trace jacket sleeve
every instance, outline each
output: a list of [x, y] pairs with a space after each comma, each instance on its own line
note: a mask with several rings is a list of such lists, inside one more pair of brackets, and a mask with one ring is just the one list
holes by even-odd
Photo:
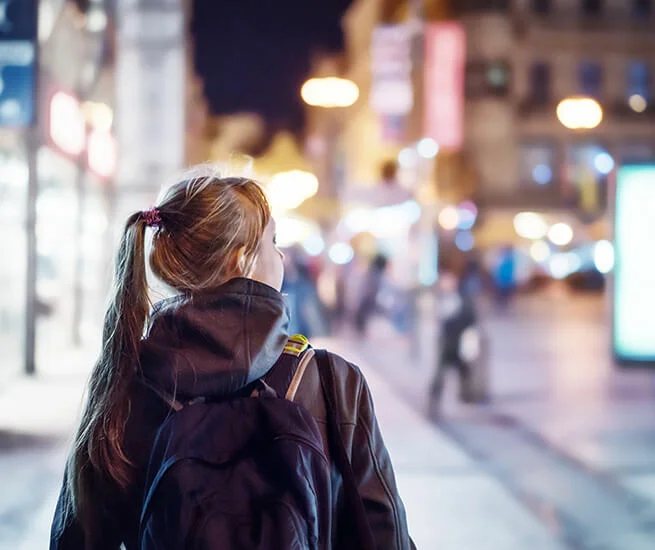
[[67, 504], [69, 498], [65, 474], [63, 485], [57, 503], [51, 528], [49, 550], [118, 550], [121, 544], [117, 529], [106, 520], [102, 521], [97, 534], [93, 541], [87, 540], [82, 525], [76, 517], [70, 517], [66, 510]]
[[354, 473], [358, 481], [360, 491], [374, 536], [376, 548], [380, 550], [409, 550], [415, 548], [408, 531], [405, 508], [399, 495], [389, 454], [384, 443], [375, 414], [371, 395], [367, 384], [362, 375], [360, 385], [356, 423], [354, 433], [351, 460]]

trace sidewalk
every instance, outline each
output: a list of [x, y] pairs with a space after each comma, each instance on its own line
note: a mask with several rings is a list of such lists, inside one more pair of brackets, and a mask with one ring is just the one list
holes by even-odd
[[[418, 549], [459, 550], [520, 550], [527, 548], [534, 550], [564, 550], [564, 546], [557, 541], [532, 514], [510, 495], [504, 487], [427, 420], [421, 416], [399, 396], [397, 387], [391, 385], [376, 372], [351, 344], [341, 338], [312, 341], [314, 347], [326, 347], [358, 365], [366, 376], [372, 392], [377, 414], [385, 440], [392, 458], [400, 491], [406, 506], [410, 531]], [[384, 348], [386, 353], [394, 353], [394, 348]], [[402, 355], [402, 349], [395, 352]]]
[[32, 550], [48, 548], [50, 525], [62, 479], [63, 470], [73, 431], [82, 406], [82, 398], [88, 375], [93, 364], [95, 350], [82, 350], [68, 353], [56, 352], [39, 359], [37, 375], [30, 377], [18, 375], [6, 381], [0, 392], [0, 498], [0, 548], [14, 548], [20, 550]]
[[[507, 493], [505, 489], [446, 437], [418, 414], [398, 396], [397, 391], [350, 349], [346, 342], [338, 340], [314, 341], [315, 346], [325, 346], [360, 365], [371, 387], [379, 420], [395, 466], [400, 490], [406, 505], [411, 533], [419, 549], [460, 550], [518, 550], [528, 547], [532, 550], [564, 550], [539, 522]], [[10, 389], [0, 393], [0, 431], [33, 438], [13, 448], [0, 448], [0, 484], [4, 489], [0, 498], [0, 547], [32, 550], [46, 548], [49, 529], [70, 437], [79, 411], [83, 389], [90, 364], [87, 357], [83, 353], [60, 359], [60, 365], [68, 365], [57, 374], [48, 369], [34, 379], [17, 379]]]

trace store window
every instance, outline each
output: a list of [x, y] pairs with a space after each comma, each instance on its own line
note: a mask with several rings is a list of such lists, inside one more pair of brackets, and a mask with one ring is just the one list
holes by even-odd
[[602, 92], [603, 80], [603, 70], [601, 64], [596, 62], [585, 61], [579, 64], [579, 75], [578, 73], [580, 93], [592, 97], [598, 98]]
[[[38, 156], [40, 175], [39, 195], [37, 202], [37, 229], [38, 245], [37, 290], [43, 313], [39, 317], [37, 327], [37, 351], [65, 349], [73, 343], [77, 333], [85, 343], [99, 344], [103, 311], [108, 293], [111, 258], [114, 248], [109, 243], [109, 227], [105, 194], [102, 182], [88, 173], [84, 177], [84, 198], [80, 208], [80, 198], [76, 184], [79, 176], [76, 163], [49, 148], [42, 147]], [[81, 235], [78, 229], [78, 218], [81, 214]]]
[[541, 143], [539, 144], [526, 144], [521, 147], [520, 154], [520, 180], [522, 184], [532, 188], [550, 186], [553, 182], [555, 178], [555, 152], [553, 144], [547, 143]]
[[0, 353], [0, 380], [18, 373], [23, 369], [26, 290], [25, 284], [26, 276], [26, 259], [27, 253], [26, 244], [25, 219], [27, 195], [28, 173], [24, 151], [10, 147], [0, 149], [0, 256], [2, 260], [0, 267]]

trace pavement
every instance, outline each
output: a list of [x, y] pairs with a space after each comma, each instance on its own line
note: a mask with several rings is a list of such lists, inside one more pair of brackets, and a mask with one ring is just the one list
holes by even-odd
[[95, 351], [90, 349], [74, 350], [58, 348], [38, 357], [39, 373], [32, 377], [17, 376], [4, 382], [0, 392], [0, 498], [0, 547], [22, 550], [44, 549], [48, 546], [49, 528], [61, 483], [64, 464], [81, 407], [86, 382]]
[[[561, 550], [653, 550], [655, 544], [655, 375], [651, 372], [617, 370], [609, 360], [604, 304], [599, 299], [575, 299], [556, 294], [545, 299], [523, 299], [504, 314], [488, 313], [485, 324], [491, 343], [491, 403], [467, 407], [457, 402], [456, 380], [448, 380], [442, 415], [437, 421], [429, 418], [426, 388], [433, 374], [434, 324], [424, 321], [412, 339], [400, 337], [385, 323], [377, 320], [365, 342], [346, 333], [337, 338], [313, 341], [316, 346], [326, 346], [360, 365], [370, 385], [384, 438], [390, 451], [413, 538], [420, 549], [459, 550]], [[0, 548], [36, 549], [46, 547], [49, 526], [73, 426], [78, 416], [84, 383], [92, 360], [89, 352], [48, 358], [60, 368], [47, 369], [36, 379], [18, 378], [0, 394]], [[432, 319], [428, 307], [424, 320]]]
[[[449, 380], [441, 416], [435, 421], [440, 433], [474, 461], [479, 471], [491, 476], [549, 535], [549, 541], [570, 549], [642, 550], [655, 548], [655, 371], [622, 370], [611, 362], [606, 302], [598, 297], [572, 296], [555, 287], [548, 295], [522, 298], [505, 312], [485, 311], [484, 327], [491, 343], [490, 364], [491, 401], [486, 405], [466, 406], [458, 403], [455, 376]], [[428, 417], [427, 388], [433, 374], [434, 364], [422, 357], [412, 361], [408, 354], [409, 339], [400, 339], [381, 321], [371, 329], [366, 342], [356, 342], [352, 337], [342, 342], [343, 350], [358, 349], [364, 363], [384, 379], [419, 416]], [[489, 539], [478, 547], [514, 549], [523, 547], [507, 540], [497, 545]], [[456, 496], [447, 492], [443, 497], [452, 502]], [[467, 497], [474, 501], [479, 497], [472, 490]], [[502, 508], [499, 504], [492, 513], [493, 520]]]

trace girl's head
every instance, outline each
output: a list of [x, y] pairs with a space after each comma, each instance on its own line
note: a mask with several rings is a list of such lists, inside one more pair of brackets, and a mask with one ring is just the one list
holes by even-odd
[[282, 282], [283, 272], [282, 257], [275, 245], [275, 227], [265, 195], [258, 184], [247, 178], [205, 176], [188, 179], [176, 184], [169, 189], [156, 209], [160, 221], [156, 225], [149, 261], [153, 273], [167, 285], [181, 292], [192, 292], [215, 288], [230, 279], [236, 277], [250, 277], [280, 290]]
[[283, 276], [283, 258], [275, 243], [275, 227], [265, 195], [259, 185], [251, 179], [235, 177], [222, 178], [210, 173], [184, 179], [168, 189], [157, 206], [147, 212], [137, 212], [128, 219], [117, 257], [113, 296], [104, 320], [103, 347], [90, 379], [88, 401], [81, 421], [68, 467], [69, 494], [71, 498], [69, 509], [82, 523], [89, 536], [93, 536], [97, 520], [92, 513], [94, 479], [100, 476], [123, 488], [129, 487], [131, 479], [131, 465], [123, 450], [124, 429], [130, 412], [129, 389], [140, 369], [139, 358], [140, 341], [148, 324], [150, 307], [145, 262], [145, 231], [148, 226], [155, 228], [149, 261], [152, 271], [165, 284], [181, 293], [188, 294], [215, 289], [234, 277], [249, 277], [280, 290]]

